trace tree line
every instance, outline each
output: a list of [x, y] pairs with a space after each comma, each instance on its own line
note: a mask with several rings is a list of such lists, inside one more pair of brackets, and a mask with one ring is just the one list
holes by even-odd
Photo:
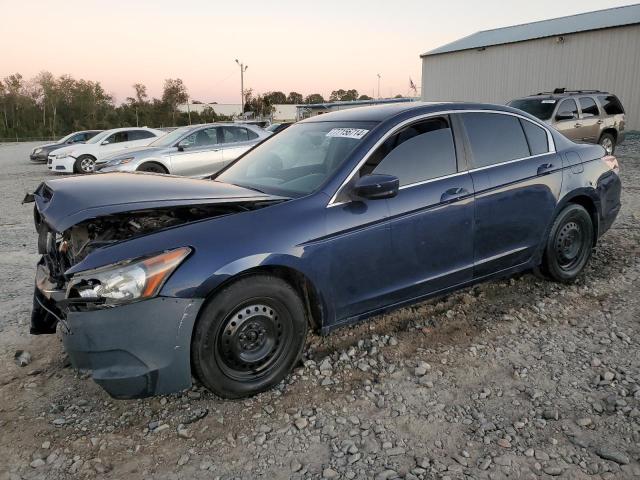
[[[133, 126], [166, 127], [229, 120], [229, 118], [216, 114], [214, 108], [208, 107], [199, 112], [182, 112], [177, 107], [190, 101], [186, 86], [181, 79], [165, 79], [161, 98], [150, 98], [145, 85], [138, 83], [132, 84], [133, 94], [117, 106], [112, 96], [107, 93], [99, 82], [74, 78], [69, 75], [56, 76], [45, 71], [30, 79], [25, 79], [19, 72], [0, 79], [0, 139], [57, 138], [73, 131], [89, 129], [106, 129]], [[314, 93], [306, 96], [294, 91], [287, 94], [278, 90], [258, 95], [251, 88], [244, 91], [245, 101], [245, 112], [252, 112], [257, 116], [269, 117], [273, 111], [273, 105], [282, 104], [322, 103], [326, 101], [320, 93]], [[366, 100], [372, 97], [361, 95], [354, 89], [332, 91], [328, 101]], [[191, 103], [203, 103], [192, 99]]]

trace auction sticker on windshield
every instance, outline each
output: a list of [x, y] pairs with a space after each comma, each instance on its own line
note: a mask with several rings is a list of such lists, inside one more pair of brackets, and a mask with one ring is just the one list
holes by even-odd
[[361, 139], [370, 131], [365, 129], [347, 128], [335, 128], [331, 130], [325, 135], [328, 137], [348, 138], [357, 139]]
[[540, 103], [547, 104], [555, 104], [556, 102], [556, 100], [542, 100], [542, 102]]

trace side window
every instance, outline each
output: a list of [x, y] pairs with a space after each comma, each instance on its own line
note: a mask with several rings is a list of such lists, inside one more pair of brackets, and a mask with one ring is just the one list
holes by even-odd
[[407, 127], [387, 139], [369, 158], [360, 171], [361, 176], [369, 173], [394, 175], [399, 178], [401, 186], [432, 179], [455, 173], [457, 170], [455, 148], [451, 129], [447, 118], [437, 118], [419, 122]]
[[584, 117], [598, 116], [599, 112], [598, 108], [595, 102], [592, 98], [588, 97], [581, 97], [579, 100], [580, 106]]
[[530, 156], [528, 144], [522, 127], [517, 117], [511, 115], [491, 113], [461, 113], [460, 117], [467, 133], [472, 153], [473, 168], [477, 168]]
[[239, 127], [232, 127], [227, 126], [223, 127], [222, 126], [224, 138], [224, 143], [234, 143], [248, 141], [249, 137], [247, 129]]
[[218, 129], [214, 127], [215, 128], [207, 128], [199, 131], [188, 137], [193, 146], [200, 147], [205, 146], [214, 145], [218, 143]]
[[258, 138], [259, 136], [258, 134], [251, 130], [248, 129], [246, 130], [248, 135], [248, 140], [253, 140]]
[[578, 116], [578, 109], [575, 100], [571, 99], [564, 99], [559, 105], [556, 115], [567, 112], [574, 114], [575, 118], [579, 117]]
[[113, 144], [114, 143], [120, 143], [125, 142], [129, 140], [129, 132], [125, 131], [121, 131], [113, 134], [109, 137], [109, 143]]
[[620, 102], [616, 96], [612, 95], [606, 96], [599, 96], [598, 98], [606, 114], [611, 115], [624, 114], [624, 110]]
[[129, 132], [129, 139], [130, 141], [135, 140], [140, 140], [155, 137], [155, 135], [151, 132], [144, 130], [135, 130]]
[[531, 155], [536, 155], [548, 153], [549, 149], [547, 133], [544, 129], [527, 120], [520, 119], [529, 147]]

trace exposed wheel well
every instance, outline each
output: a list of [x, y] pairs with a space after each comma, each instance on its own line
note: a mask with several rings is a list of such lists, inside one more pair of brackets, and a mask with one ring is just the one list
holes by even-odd
[[308, 317], [309, 327], [314, 330], [319, 330], [323, 323], [324, 310], [320, 294], [310, 280], [302, 273], [292, 268], [283, 266], [260, 266], [245, 271], [226, 280], [206, 296], [208, 301], [213, 298], [220, 290], [242, 278], [253, 275], [266, 274], [272, 275], [281, 278], [292, 286], [298, 293], [303, 300]]
[[165, 173], [169, 173], [168, 170], [165, 166], [158, 162], [154, 161], [147, 161], [136, 167], [138, 171], [142, 170], [145, 165], [152, 165], [160, 167], [164, 172]]
[[617, 138], [618, 134], [617, 130], [609, 128], [604, 130], [601, 135], [600, 137], [601, 139], [604, 134], [609, 134], [613, 136], [615, 142], [617, 143]]
[[593, 241], [593, 245], [595, 246], [597, 242], [598, 237], [599, 221], [599, 217], [597, 208], [593, 199], [586, 195], [580, 195], [570, 199], [568, 203], [578, 204], [579, 205], [586, 209], [590, 216], [593, 224], [593, 232], [594, 236]]

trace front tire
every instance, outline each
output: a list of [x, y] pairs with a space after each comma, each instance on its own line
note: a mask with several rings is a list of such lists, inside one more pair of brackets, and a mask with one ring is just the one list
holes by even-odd
[[540, 268], [545, 274], [554, 280], [566, 283], [573, 282], [585, 267], [591, 255], [594, 236], [594, 226], [590, 215], [583, 206], [575, 204], [569, 204], [557, 216], [552, 226], [545, 248], [542, 264]]
[[204, 307], [194, 331], [191, 349], [192, 364], [197, 376], [205, 386], [220, 397], [231, 399], [253, 395], [271, 388], [283, 380], [300, 358], [307, 334], [307, 319], [304, 305], [298, 293], [284, 280], [270, 275], [256, 275], [241, 279], [222, 290]]
[[605, 150], [607, 155], [612, 155], [615, 151], [616, 143], [615, 138], [612, 134], [608, 133], [603, 133], [598, 142]]
[[95, 169], [95, 163], [96, 159], [90, 155], [80, 155], [76, 160], [74, 164], [74, 172], [81, 174], [87, 174], [94, 173]]

